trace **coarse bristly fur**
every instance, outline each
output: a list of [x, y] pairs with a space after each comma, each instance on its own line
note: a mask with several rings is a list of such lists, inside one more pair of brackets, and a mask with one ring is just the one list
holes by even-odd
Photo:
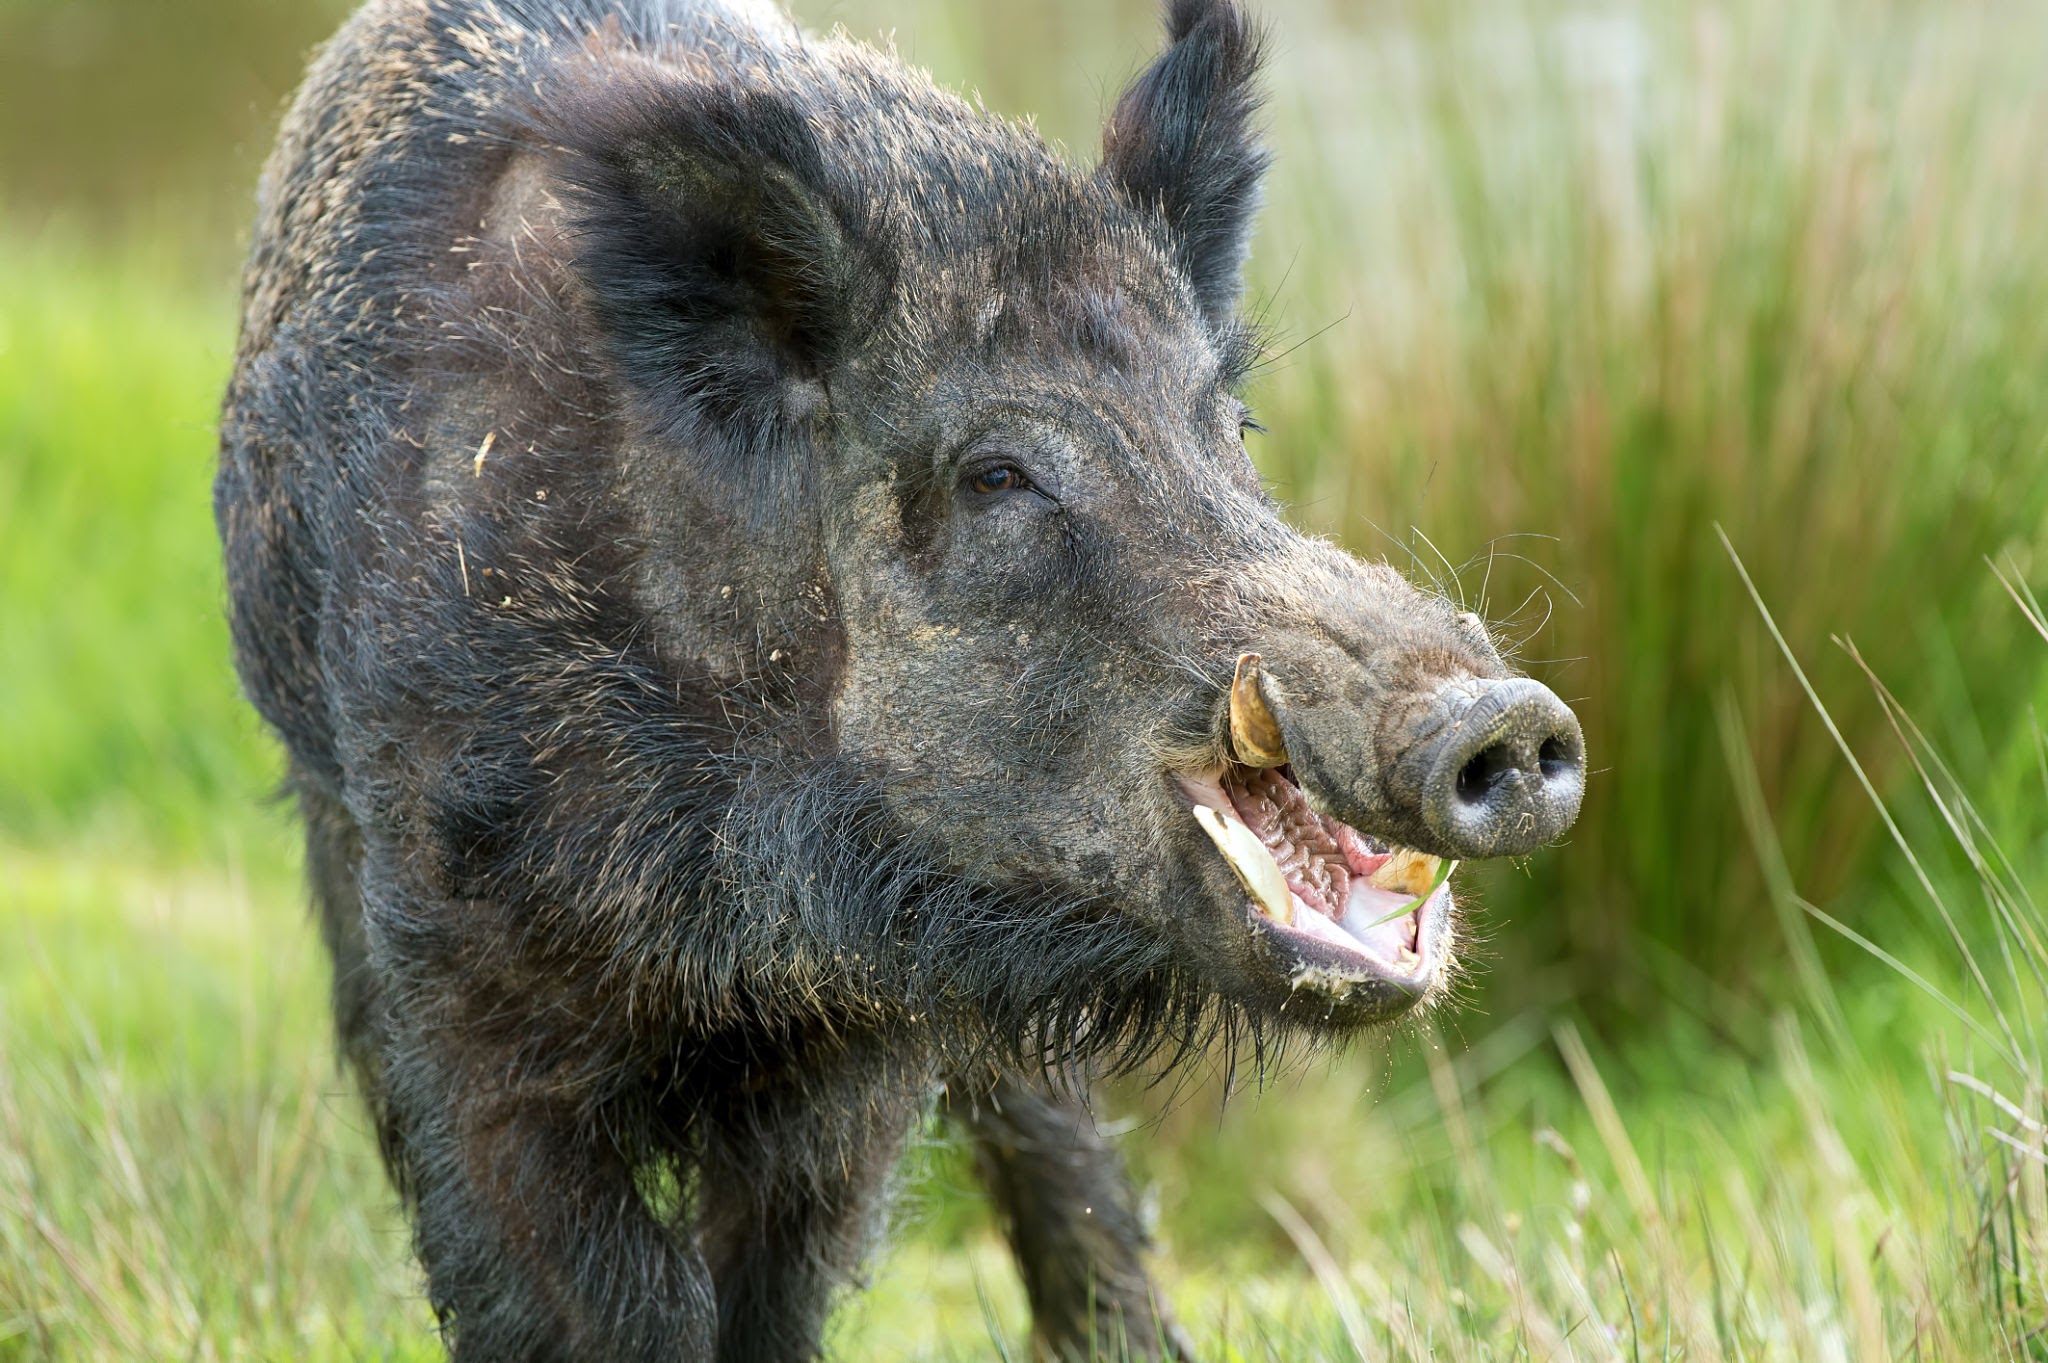
[[1414, 1000], [1304, 974], [1248, 924], [1243, 893], [1176, 799], [1174, 774], [1227, 762], [1223, 701], [1238, 652], [1261, 648], [1287, 696], [1288, 745], [1332, 815], [1423, 849], [1434, 845], [1400, 773], [1440, 680], [1506, 676], [1483, 632], [1397, 575], [1288, 529], [1243, 454], [1238, 386], [1255, 346], [1235, 314], [1260, 177], [1256, 32], [1227, 0], [1172, 0], [1167, 49], [1118, 101], [1091, 169], [856, 41], [814, 38], [744, 0], [370, 0], [314, 62], [263, 178], [216, 491], [244, 684], [289, 751], [344, 1051], [363, 1083], [450, 1349], [461, 1360], [811, 1358], [834, 1290], [855, 1274], [903, 1138], [936, 1101], [967, 1128], [1024, 1270], [1043, 1348], [1066, 1357], [1121, 1339], [1138, 1356], [1186, 1349], [1147, 1277], [1133, 1201], [1064, 1075], [1172, 1058], [1211, 1044], [1337, 1034]]

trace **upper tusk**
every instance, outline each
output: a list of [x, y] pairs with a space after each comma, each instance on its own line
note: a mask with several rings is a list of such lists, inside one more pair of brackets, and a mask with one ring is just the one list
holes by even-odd
[[1283, 765], [1289, 760], [1280, 728], [1266, 701], [1260, 654], [1244, 652], [1238, 659], [1230, 696], [1230, 732], [1237, 760], [1244, 765], [1257, 768], [1271, 768]]

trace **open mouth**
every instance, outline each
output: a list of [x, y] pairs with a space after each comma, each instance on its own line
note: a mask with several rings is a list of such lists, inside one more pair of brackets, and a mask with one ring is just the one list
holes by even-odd
[[1446, 869], [1436, 856], [1383, 843], [1313, 809], [1287, 766], [1259, 768], [1234, 765], [1205, 776], [1181, 776], [1179, 783], [1191, 813], [1231, 867], [1247, 893], [1252, 924], [1279, 939], [1302, 966], [1386, 981], [1417, 991], [1426, 989], [1439, 968], [1441, 929], [1452, 904]]

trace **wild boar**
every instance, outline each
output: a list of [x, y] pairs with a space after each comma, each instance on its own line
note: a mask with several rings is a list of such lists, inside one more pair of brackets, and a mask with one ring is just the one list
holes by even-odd
[[1146, 1275], [1140, 1220], [1074, 1077], [1297, 1033], [1331, 1037], [1429, 1002], [1455, 966], [1458, 925], [1442, 861], [1529, 851], [1569, 826], [1584, 784], [1579, 726], [1555, 695], [1507, 667], [1476, 616], [1286, 524], [1241, 444], [1258, 336], [1239, 316], [1240, 277], [1261, 185], [1257, 32], [1228, 0], [1172, 0], [1165, 51], [1118, 99], [1091, 167], [855, 40], [815, 38], [745, 0], [371, 0], [318, 55], [263, 177], [216, 491], [240, 675], [288, 752], [344, 1052], [366, 1092], [450, 1351], [461, 1360], [801, 1359], [815, 1355], [832, 1292], [857, 1270], [906, 1134], [936, 1106], [964, 1123], [1018, 1254], [1044, 1349], [1068, 1357], [1117, 1341], [1141, 1357], [1186, 1349]]

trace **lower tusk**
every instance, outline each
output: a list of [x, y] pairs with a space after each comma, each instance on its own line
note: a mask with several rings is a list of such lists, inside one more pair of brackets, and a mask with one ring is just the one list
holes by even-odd
[[1284, 925], [1292, 925], [1294, 918], [1294, 900], [1283, 874], [1271, 852], [1245, 824], [1230, 814], [1199, 804], [1192, 809], [1195, 819], [1215, 844], [1250, 896], [1269, 917]]

